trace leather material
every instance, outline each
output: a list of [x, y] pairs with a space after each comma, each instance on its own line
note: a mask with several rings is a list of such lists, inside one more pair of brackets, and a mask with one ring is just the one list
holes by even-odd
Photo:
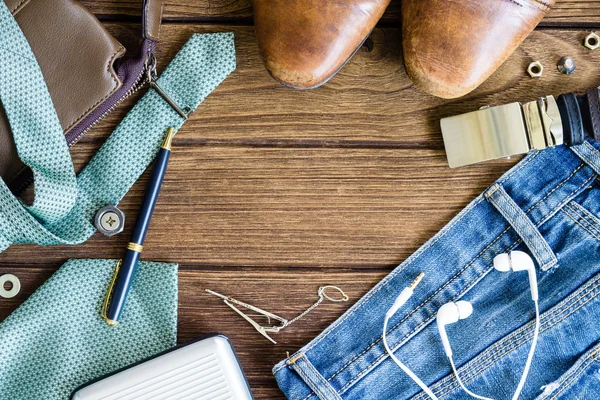
[[588, 91], [587, 96], [589, 107], [590, 119], [592, 127], [594, 138], [596, 141], [600, 142], [600, 88], [595, 88]]
[[144, 37], [155, 41], [159, 41], [159, 33], [160, 25], [162, 17], [163, 6], [164, 4], [163, 0], [144, 0], [144, 4], [143, 9], [144, 9], [143, 28]]
[[[131, 56], [124, 63], [119, 60], [125, 53], [125, 49], [78, 0], [4, 0], [26, 37], [40, 65], [63, 129], [68, 136], [78, 137], [101, 115], [129, 88], [132, 72], [128, 70]], [[0, 106], [0, 176], [16, 194], [31, 181], [31, 174], [18, 157], [9, 124]], [[143, 35], [145, 39], [142, 51], [153, 51], [158, 38], [164, 0], [143, 0]]]
[[275, 79], [287, 86], [304, 89], [316, 87], [324, 83], [336, 73], [362, 44], [383, 14], [391, 0], [254, 0], [255, 29], [260, 51], [267, 70]]
[[570, 146], [582, 144], [585, 141], [586, 133], [585, 134], [581, 109], [576, 95], [572, 94], [565, 94], [559, 96], [557, 99], [557, 103], [560, 112], [563, 129], [563, 135], [565, 144]]
[[505, 61], [530, 33], [554, 4], [555, 0], [413, 0], [402, 0], [402, 25], [404, 60], [408, 75], [417, 87], [426, 92], [442, 98], [455, 98], [465, 95], [476, 88], [484, 81]]
[[586, 95], [566, 94], [560, 95], [557, 99], [557, 103], [561, 117], [565, 144], [572, 146], [582, 144], [585, 140], [590, 139], [600, 142], [600, 116], [599, 87], [588, 91]]
[[[94, 16], [76, 0], [6, 0], [6, 3], [26, 37], [40, 65], [63, 129], [67, 131], [84, 117], [95, 107], [120, 87], [121, 83], [113, 67], [114, 62], [125, 53], [124, 47], [112, 37]], [[11, 130], [3, 111], [0, 115], [0, 176], [14, 188], [23, 182], [11, 182], [26, 169], [19, 159], [13, 142]]]

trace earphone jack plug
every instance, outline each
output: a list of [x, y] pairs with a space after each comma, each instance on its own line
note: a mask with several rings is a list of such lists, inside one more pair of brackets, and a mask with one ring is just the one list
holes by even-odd
[[425, 275], [422, 271], [409, 286], [409, 288], [413, 290], [417, 287], [424, 277]]
[[404, 289], [397, 298], [392, 307], [387, 311], [386, 316], [389, 318], [395, 314], [410, 298], [414, 294], [414, 290], [419, 284], [421, 282], [425, 275], [422, 271], [409, 286]]

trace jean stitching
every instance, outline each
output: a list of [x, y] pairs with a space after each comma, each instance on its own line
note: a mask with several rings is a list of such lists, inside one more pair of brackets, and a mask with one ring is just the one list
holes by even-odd
[[[311, 396], [316, 393], [316, 395], [320, 397], [321, 399], [325, 400], [326, 398], [318, 387], [318, 386], [313, 384], [314, 388], [312, 388], [313, 392], [308, 397], [304, 398], [307, 399]], [[293, 369], [300, 374], [303, 379], [309, 386], [310, 388], [310, 383], [308, 382], [312, 382], [308, 377], [304, 371], [300, 367], [297, 369]]]
[[[468, 378], [464, 381], [469, 382], [486, 369], [509, 353], [508, 352], [497, 358], [497, 355], [502, 354], [504, 350], [508, 349], [511, 351], [526, 343], [525, 341], [519, 342], [522, 337], [532, 337], [531, 330], [535, 323], [528, 323], [509, 336], [506, 343], [499, 342], [485, 351], [490, 353], [490, 354], [480, 361], [466, 368], [461, 369], [468, 373]], [[596, 293], [585, 301], [584, 297], [598, 290], [599, 286], [600, 276], [597, 276], [594, 280], [568, 298], [565, 303], [561, 305], [559, 309], [552, 311], [552, 315], [547, 316], [541, 321], [546, 325], [539, 331], [542, 333], [558, 324], [578, 310], [586, 304], [595, 299], [600, 293]], [[457, 388], [454, 378], [450, 377], [447, 383], [442, 386], [447, 387], [449, 383], [455, 386], [443, 393], [445, 394]], [[575, 305], [578, 305], [566, 315], [560, 315], [565, 311], [567, 311]], [[586, 293], [582, 294], [585, 289]]]
[[[592, 232], [592, 230], [587, 227], [580, 222], [575, 216], [576, 216], [577, 216], [581, 218], [585, 218], [577, 212], [577, 211], [570, 207], [568, 207], [569, 212], [564, 209], [562, 211], [565, 215], [569, 217], [572, 221], [578, 225], [592, 236], [599, 241], [600, 241], [600, 236], [596, 233]], [[574, 216], [569, 213], [571, 212], [575, 214], [576, 215]]]
[[[495, 363], [509, 354], [514, 350], [528, 342], [533, 336], [531, 331], [535, 323], [530, 322], [507, 337], [508, 341], [505, 343], [497, 343], [481, 354], [490, 353], [484, 357], [478, 357], [483, 359], [482, 360], [458, 371], [461, 375], [466, 376], [463, 383], [468, 383]], [[546, 325], [540, 329], [540, 334], [562, 322], [588, 303], [592, 301], [600, 295], [599, 287], [600, 276], [598, 276], [591, 282], [590, 282], [583, 288], [567, 298], [566, 303], [561, 305], [558, 309], [550, 311], [552, 313], [541, 321]], [[440, 394], [440, 397], [447, 394], [458, 387], [455, 379], [452, 375], [445, 384], [441, 382], [440, 389], [444, 389], [451, 385], [452, 387]], [[591, 293], [594, 294], [586, 300], [585, 297]], [[569, 312], [565, 315], [559, 315], [566, 311]], [[583, 290], [587, 292], [582, 294]], [[504, 350], [510, 350], [505, 353]]]
[[486, 193], [485, 195], [488, 197], [492, 196], [494, 194], [499, 190], [501, 186], [497, 184], [494, 184]]
[[593, 164], [593, 163], [586, 153], [584, 153], [580, 151], [576, 151], [576, 154], [587, 163], [589, 164]]
[[307, 362], [307, 366], [316, 374], [319, 379], [319, 380], [323, 382], [323, 384], [329, 385], [333, 391], [335, 391], [338, 395], [339, 397], [339, 393], [330, 385], [328, 380], [325, 380], [325, 379], [316, 369], [310, 362]]
[[[487, 246], [476, 256], [471, 260], [450, 279], [439, 288], [419, 305], [409, 313], [401, 320], [388, 330], [388, 334], [392, 332], [400, 325], [421, 308], [446, 287], [449, 285], [480, 257], [484, 253], [500, 239], [511, 227], [507, 227], [504, 231]], [[380, 337], [372, 343], [361, 353], [350, 360], [330, 377], [327, 381], [330, 381], [357, 359], [359, 358], [380, 342], [383, 339]], [[423, 322], [397, 342], [399, 343], [416, 330], [420, 329], [426, 321]], [[378, 358], [375, 362], [370, 364], [366, 369], [370, 368], [375, 363], [380, 359]], [[360, 375], [364, 370], [359, 373]]]
[[[515, 228], [514, 228], [515, 222], [514, 218], [509, 214], [507, 213], [509, 215], [503, 215], [506, 214], [501, 212], [502, 209], [500, 205], [496, 199], [492, 197], [490, 197], [490, 199], [495, 206], [495, 207], [509, 223], [509, 225], [513, 227], [514, 230], [515, 229], [515, 233], [519, 234], [518, 233]], [[542, 260], [542, 259], [534, 246], [529, 247], [533, 253], [535, 253], [536, 257], [538, 260]], [[529, 244], [530, 244], [530, 242], [527, 237], [522, 239]], [[509, 203], [508, 206], [512, 208], [512, 204]], [[513, 209], [514, 211], [514, 206]]]
[[[380, 357], [363, 370], [342, 388], [339, 392], [344, 392], [353, 382], [360, 378], [365, 374], [369, 372], [372, 366], [377, 363], [382, 359], [387, 357], [387, 353], [383, 353]], [[460, 298], [463, 294], [469, 290], [470, 285], [492, 270], [492, 268], [487, 268], [489, 269], [484, 270], [477, 276], [466, 286], [459, 292], [456, 295], [453, 299]], [[431, 320], [435, 318], [435, 315], [432, 315], [422, 322], [420, 326], [417, 327], [408, 333], [401, 339], [400, 338], [399, 343], [411, 335], [425, 325], [429, 324]], [[518, 241], [518, 240], [512, 244], [509, 248], [515, 245]], [[399, 345], [396, 349], [400, 347]]]
[[533, 153], [531, 153], [531, 155], [523, 161], [521, 165], [517, 168], [504, 177], [497, 181], [499, 183], [503, 183], [507, 181], [514, 175], [522, 169], [528, 164], [535, 158], [539, 155], [540, 151], [536, 151]]
[[[599, 169], [600, 171], [600, 167], [597, 162], [594, 162], [589, 156], [589, 155], [577, 149], [575, 152], [578, 156], [586, 162], [597, 174]], [[588, 148], [593, 154], [599, 157], [600, 157], [600, 152], [592, 146], [588, 142], [584, 142], [584, 146]]]
[[[545, 397], [546, 399], [553, 400], [559, 396], [567, 389], [571, 387], [572, 383], [578, 379], [587, 369], [589, 365], [593, 362], [593, 358], [589, 354], [585, 359], [580, 361], [576, 369], [572, 371], [566, 376], [559, 379], [559, 385], [556, 392], [551, 393]], [[552, 397], [550, 398], [550, 394]]]
[[554, 188], [548, 193], [538, 202], [530, 207], [525, 213], [527, 214], [532, 210], [537, 207], [543, 202], [551, 195], [557, 190], [570, 180], [582, 167], [586, 165], [585, 163], [581, 163], [566, 179], [562, 181]]
[[376, 288], [373, 292], [368, 294], [355, 305], [355, 309], [346, 315], [344, 319], [332, 325], [330, 331], [319, 338], [313, 343], [308, 345], [303, 351], [308, 352], [323, 340], [358, 310], [366, 302], [383, 288], [395, 277], [407, 268], [424, 254], [428, 250], [441, 239], [476, 207], [483, 202], [483, 198], [479, 198], [476, 202], [466, 207], [463, 211], [463, 215], [455, 221], [449, 225], [448, 225], [438, 233], [438, 237], [415, 254], [416, 256], [400, 269], [394, 270], [381, 281], [380, 286]]
[[598, 153], [599, 151], [595, 148], [587, 141], [586, 142], [585, 140], [584, 145], [594, 152]]
[[598, 357], [600, 353], [600, 348], [597, 348], [591, 355], [595, 361], [600, 361]]
[[[586, 284], [563, 300], [555, 309], [551, 310], [546, 314], [542, 315], [541, 323], [545, 325], [541, 328], [540, 333], [552, 327], [592, 300], [600, 294], [597, 293], [584, 302], [585, 297], [599, 290], [600, 286], [600, 273], [593, 278], [589, 280]], [[531, 322], [516, 330], [487, 349], [475, 358], [481, 358], [482, 360], [478, 362], [471, 361], [474, 365], [465, 366], [460, 369], [464, 372], [470, 372], [477, 369], [481, 366], [487, 367], [496, 361], [495, 357], [505, 349], [512, 346], [515, 342], [519, 341], [524, 334], [528, 334], [532, 336], [529, 331], [535, 323]], [[452, 377], [446, 377], [446, 383], [440, 380], [439, 385], [443, 390], [449, 383], [454, 383]], [[564, 316], [563, 313], [571, 308], [575, 308], [568, 315]], [[485, 363], [491, 360], [491, 363]], [[486, 353], [485, 357], [481, 356]]]
[[587, 232], [593, 237], [597, 240], [600, 241], [600, 237], [585, 226], [579, 221], [576, 220], [571, 216], [567, 213], [565, 212], [566, 215], [570, 216], [571, 219], [578, 225]]
[[[338, 392], [343, 393], [353, 382], [362, 377], [365, 373], [369, 371], [373, 365], [377, 364], [382, 358], [388, 357], [387, 352], [384, 352], [373, 362], [360, 372], [342, 388]], [[419, 330], [424, 326], [428, 325], [431, 320], [435, 318], [435, 314], [429, 317], [416, 327], [406, 334], [398, 341], [398, 345], [393, 351], [397, 350], [399, 348], [402, 341], [410, 336], [415, 332]], [[484, 270], [467, 284], [465, 285], [463, 289], [456, 294], [453, 298], [460, 298], [463, 294], [469, 290], [472, 283], [477, 281], [482, 276], [490, 272], [493, 268], [484, 269]], [[519, 238], [508, 247], [506, 251], [516, 245], [521, 240]], [[496, 238], [497, 241], [510, 227]], [[491, 247], [492, 243], [487, 247]], [[476, 257], [478, 258], [482, 253]], [[377, 342], [381, 340], [380, 337]], [[327, 380], [331, 380], [333, 376], [332, 377]], [[340, 372], [339, 370], [336, 374]]]
[[[583, 143], [593, 154], [599, 157], [600, 157], [600, 151], [594, 147], [587, 141]], [[594, 162], [590, 162], [589, 165], [592, 166], [598, 166], [597, 163]]]
[[[483, 197], [477, 201], [465, 209], [463, 215], [453, 223], [442, 230], [437, 238], [428, 245], [415, 257], [401, 269], [392, 272], [387, 276], [379, 287], [373, 292], [369, 294], [358, 303], [353, 311], [346, 315], [344, 319], [333, 325], [329, 331], [319, 338], [313, 343], [308, 345], [303, 352], [308, 352], [326, 338], [351, 316], [367, 301], [387, 285], [389, 281], [407, 268], [420, 257], [430, 248], [441, 239], [468, 214], [473, 209], [483, 201]], [[542, 202], [551, 194], [561, 187], [579, 171], [585, 164], [582, 163], [564, 180], [554, 188], [541, 200], [526, 211], [526, 214], [536, 207]], [[518, 168], [499, 182], [505, 182], [534, 159], [539, 153], [539, 151], [535, 153]], [[375, 342], [370, 345], [366, 350], [351, 360], [333, 375], [335, 376], [355, 360], [361, 356], [373, 346], [377, 343]], [[276, 373], [285, 367], [284, 364], [272, 372]], [[396, 327], [394, 326], [392, 330]]]
[[[556, 210], [560, 210], [570, 201], [572, 201], [571, 196], [575, 195], [574, 194], [579, 192], [586, 186], [594, 179], [595, 175], [592, 175], [570, 194], [553, 209]], [[540, 221], [538, 225], [540, 225], [544, 223], [550, 218], [554, 215], [552, 212], [547, 215]]]
[[[470, 371], [465, 371], [459, 370], [459, 372], [463, 377], [463, 382], [465, 384], [470, 382], [483, 372], [515, 350], [527, 343], [532, 335], [529, 334], [526, 341], [520, 341], [516, 338], [502, 347], [495, 350], [493, 355], [486, 359], [486, 361], [479, 362], [475, 371], [470, 372], [475, 367], [470, 367]], [[581, 304], [567, 315], [556, 321], [551, 321], [552, 325], [547, 326], [539, 332], [542, 333], [558, 324], [578, 310], [590, 301], [597, 297], [598, 293], [587, 301]], [[452, 386], [438, 396], [442, 397], [451, 392], [459, 387], [455, 378], [452, 376], [444, 387]], [[532, 329], [533, 325], [531, 323], [527, 325], [527, 329]], [[492, 357], [498, 354], [502, 354], [493, 359]]]
[[600, 219], [594, 215], [594, 214], [578, 203], [574, 201], [570, 202], [571, 207], [576, 208], [574, 209], [579, 210], [579, 214], [588, 220], [588, 223], [594, 227], [594, 229], [600, 232]]
[[[464, 209], [461, 216], [453, 222], [442, 229], [434, 240], [420, 250], [415, 253], [413, 258], [400, 269], [392, 272], [382, 281], [379, 287], [356, 304], [354, 310], [347, 314], [344, 319], [332, 325], [330, 330], [303, 350], [307, 352], [312, 349], [332, 333], [361, 307], [372, 297], [387, 285], [395, 277], [405, 270], [441, 239], [463, 219], [477, 206], [485, 199], [482, 196]], [[534, 208], [538, 206], [554, 192], [560, 188], [582, 168], [586, 164], [581, 164], [564, 180], [549, 192], [547, 195], [526, 211], [527, 214]], [[440, 288], [432, 297], [449, 284], [459, 275], [507, 232], [511, 227], [510, 225], [480, 253], [463, 269], [449, 281]], [[514, 170], [508, 175], [497, 181], [497, 184], [505, 182], [518, 172], [533, 160], [540, 153], [539, 151], [531, 154], [529, 158], [525, 160], [520, 167]], [[369, 346], [360, 354], [349, 361], [326, 381], [330, 381], [342, 371], [382, 340], [379, 338]], [[419, 329], [431, 319], [431, 316], [399, 341], [400, 342], [415, 331]], [[354, 381], [366, 370], [379, 361], [380, 358], [370, 365], [356, 376], [349, 383]], [[429, 299], [428, 299], [409, 314], [411, 315], [424, 305]], [[276, 373], [287, 366], [284, 364], [272, 372]], [[401, 323], [407, 319], [405, 318], [391, 329], [390, 333]], [[534, 225], [539, 226], [542, 222]], [[348, 386], [347, 383], [342, 390]], [[515, 244], [520, 240], [518, 239]]]
[[[530, 250], [533, 252], [537, 259], [541, 264], [542, 269], [547, 265], [551, 263], [555, 262], [555, 257], [550, 257], [551, 259], [550, 261], [546, 261], [540, 254], [537, 249], [534, 245], [529, 238], [524, 235], [523, 239], [527, 244]], [[514, 219], [511, 214], [505, 216], [501, 209], [502, 209], [500, 205], [495, 198], [489, 197], [496, 207], [496, 208], [510, 224], [518, 235], [520, 236], [514, 227], [516, 224]], [[515, 207], [509, 202], [507, 202], [507, 206], [510, 207], [515, 212]], [[532, 222], [534, 233], [540, 233], [536, 228]], [[542, 237], [542, 243], [547, 244]]]
[[550, 400], [554, 400], [555, 399], [571, 386], [572, 382], [578, 379], [587, 369], [590, 364], [594, 361], [592, 357], [594, 355], [591, 354], [583, 360], [578, 369], [572, 372], [569, 376], [563, 379], [558, 390]]

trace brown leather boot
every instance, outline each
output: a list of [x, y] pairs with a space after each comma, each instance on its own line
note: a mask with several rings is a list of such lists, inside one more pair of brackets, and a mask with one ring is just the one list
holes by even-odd
[[535, 27], [554, 4], [556, 0], [402, 0], [403, 43], [404, 57], [407, 73], [417, 87], [424, 91], [443, 98], [454, 98], [462, 96], [475, 89], [501, 65]]
[[383, 14], [390, 0], [254, 0], [255, 29], [261, 54], [267, 70], [276, 80], [289, 87], [307, 89], [319, 86], [334, 76], [360, 47]]

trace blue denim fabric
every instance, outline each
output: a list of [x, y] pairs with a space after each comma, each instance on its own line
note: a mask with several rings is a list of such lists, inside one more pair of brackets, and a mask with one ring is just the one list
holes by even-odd
[[290, 400], [427, 399], [426, 395], [404, 374], [385, 352], [382, 342], [382, 326], [385, 313], [400, 292], [422, 271], [427, 275], [409, 302], [390, 320], [387, 338], [396, 355], [442, 398], [455, 399], [467, 398], [452, 373], [434, 322], [437, 310], [446, 302], [461, 299], [473, 302], [473, 316], [447, 327], [460, 376], [468, 387], [477, 393], [497, 399], [511, 399], [520, 378], [532, 340], [535, 311], [531, 299], [527, 273], [502, 273], [492, 269], [493, 256], [516, 248], [529, 253], [536, 261], [540, 295], [541, 325], [539, 343], [521, 399], [600, 399], [600, 180], [600, 143], [588, 142], [575, 148], [563, 146], [532, 153], [478, 197], [433, 238], [385, 278], [341, 317], [309, 344], [274, 368], [274, 374], [281, 389]]

